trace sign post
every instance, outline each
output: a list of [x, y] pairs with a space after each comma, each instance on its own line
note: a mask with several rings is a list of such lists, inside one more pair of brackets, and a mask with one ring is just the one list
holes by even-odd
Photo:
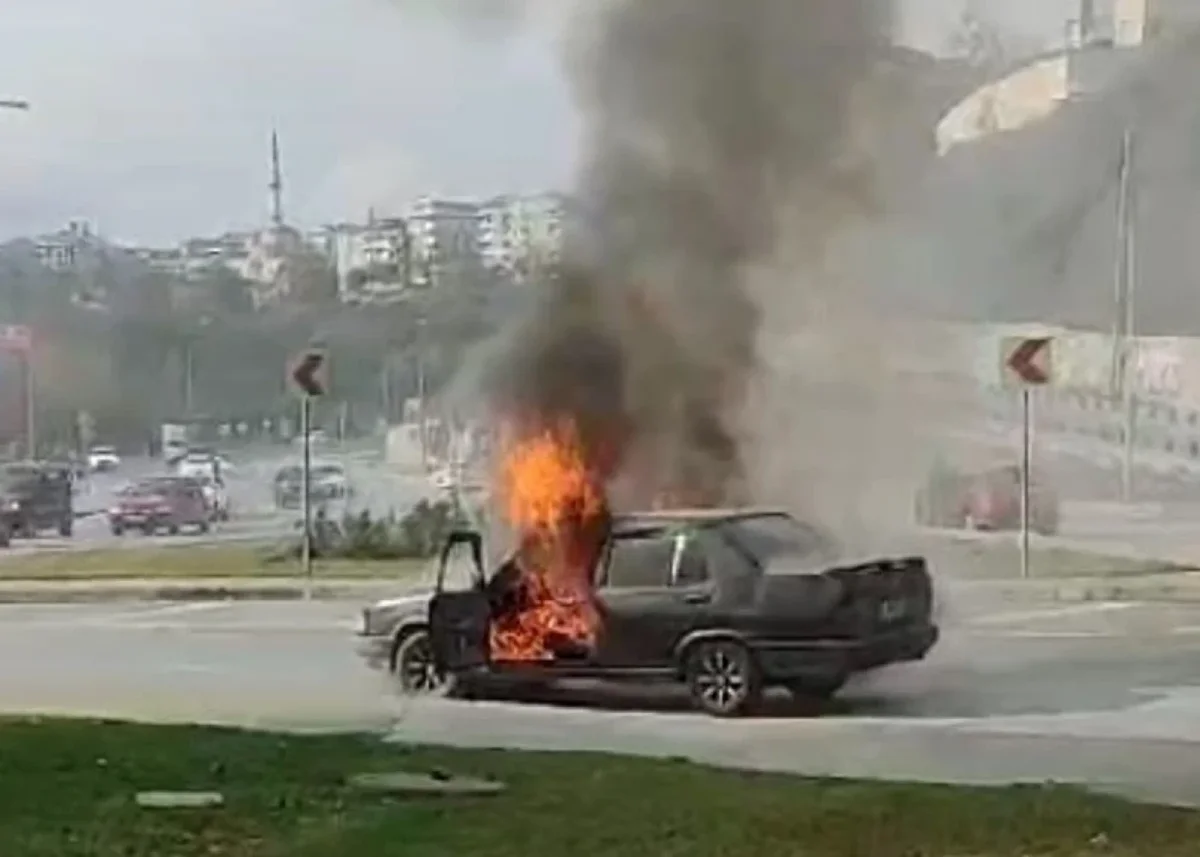
[[1052, 337], [1011, 337], [1004, 340], [1001, 351], [1001, 372], [1007, 386], [1019, 386], [1022, 403], [1022, 447], [1020, 473], [1020, 570], [1022, 579], [1030, 577], [1030, 533], [1031, 477], [1033, 442], [1032, 388], [1051, 384], [1053, 374], [1052, 351]]
[[326, 384], [322, 371], [325, 365], [325, 353], [321, 350], [311, 347], [294, 365], [291, 371], [291, 379], [301, 393], [300, 429], [302, 440], [302, 482], [301, 486], [302, 526], [301, 562], [306, 583], [305, 598], [311, 600], [313, 593], [313, 575], [311, 483], [311, 463], [312, 402], [314, 398], [326, 394]]

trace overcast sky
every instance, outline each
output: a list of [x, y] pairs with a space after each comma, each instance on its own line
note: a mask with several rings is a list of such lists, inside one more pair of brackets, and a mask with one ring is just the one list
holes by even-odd
[[[32, 113], [0, 113], [0, 238], [46, 231], [76, 217], [88, 219], [116, 241], [158, 243], [262, 223], [267, 216], [268, 146], [271, 127], [279, 127], [283, 149], [289, 218], [303, 225], [361, 218], [370, 205], [384, 213], [425, 192], [468, 196], [569, 185], [576, 128], [567, 90], [560, 77], [553, 22], [538, 18], [499, 37], [495, 30], [466, 32], [415, 8], [421, 0], [4, 0], [0, 5], [0, 97], [25, 97], [35, 105]], [[998, 21], [1025, 34], [1053, 39], [1074, 0], [989, 0]], [[967, 0], [908, 0], [905, 41], [936, 50]]]

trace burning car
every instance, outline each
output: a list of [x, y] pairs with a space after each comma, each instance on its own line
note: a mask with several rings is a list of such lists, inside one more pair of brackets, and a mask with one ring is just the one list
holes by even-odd
[[[610, 522], [586, 591], [569, 592], [528, 571], [529, 553], [543, 550], [526, 542], [489, 577], [483, 571], [481, 536], [464, 530], [453, 535], [445, 547], [434, 594], [379, 604], [364, 615], [363, 652], [377, 665], [389, 667], [408, 693], [450, 693], [491, 677], [542, 684], [566, 678], [683, 682], [698, 708], [721, 717], [752, 711], [766, 688], [779, 685], [805, 697], [830, 697], [854, 674], [894, 663], [921, 660], [937, 641], [931, 578], [923, 558], [909, 557], [856, 563], [838, 562], [832, 540], [782, 511], [736, 510], [655, 511], [618, 517]], [[476, 574], [465, 589], [453, 592], [446, 586], [446, 568], [454, 552], [468, 548]]]

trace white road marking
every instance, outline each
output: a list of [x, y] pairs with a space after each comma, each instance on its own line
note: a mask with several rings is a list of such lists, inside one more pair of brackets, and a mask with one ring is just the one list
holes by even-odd
[[95, 624], [108, 625], [112, 624], [127, 625], [139, 625], [149, 621], [153, 622], [158, 620], [162, 617], [216, 610], [228, 606], [230, 602], [226, 601], [199, 601], [164, 605], [148, 609], [112, 614], [99, 619], [91, 620], [85, 624]]
[[1120, 611], [1143, 606], [1143, 602], [1093, 602], [1062, 607], [992, 614], [975, 618], [968, 624], [972, 627], [998, 625], [1015, 624], [1044, 619], [1068, 618], [1078, 616]]

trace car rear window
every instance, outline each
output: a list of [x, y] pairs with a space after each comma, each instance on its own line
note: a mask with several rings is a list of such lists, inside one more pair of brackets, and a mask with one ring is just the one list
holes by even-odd
[[816, 558], [830, 561], [837, 556], [837, 546], [832, 537], [817, 528], [800, 522], [786, 515], [779, 514], [744, 517], [725, 522], [719, 528], [723, 535], [741, 552], [749, 556], [761, 567], [777, 557]]

